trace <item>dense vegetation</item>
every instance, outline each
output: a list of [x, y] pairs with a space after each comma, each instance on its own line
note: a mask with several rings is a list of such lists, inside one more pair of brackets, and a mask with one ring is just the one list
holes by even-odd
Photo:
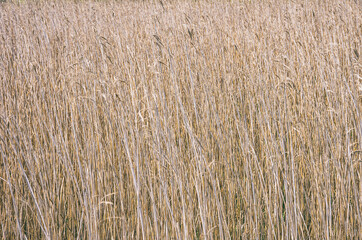
[[362, 20], [361, 7], [354, 1], [227, 1], [113, 2], [58, 2], [0, 3], [0, 238], [48, 239], [259, 239], [271, 238], [284, 239], [362, 239], [362, 183], [361, 179], [362, 157]]

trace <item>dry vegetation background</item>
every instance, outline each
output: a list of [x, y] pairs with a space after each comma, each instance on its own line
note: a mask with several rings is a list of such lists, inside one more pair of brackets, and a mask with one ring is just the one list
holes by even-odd
[[52, 2], [12, 4], [4, 2], [0, 7], [0, 231], [2, 239], [74, 239], [266, 239], [362, 239], [362, 183], [361, 179], [362, 157], [362, 111], [361, 8], [353, 1], [278, 1], [244, 1], [231, 3], [227, 1], [129, 2]]

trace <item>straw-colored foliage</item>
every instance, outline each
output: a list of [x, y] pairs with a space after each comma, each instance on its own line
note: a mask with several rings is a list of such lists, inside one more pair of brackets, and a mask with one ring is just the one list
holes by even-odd
[[362, 183], [361, 179], [362, 149], [362, 40], [362, 13], [357, 1], [283, 1], [201, 1], [76, 2], [59, 1], [0, 4], [0, 238], [7, 239], [235, 239], [362, 239]]

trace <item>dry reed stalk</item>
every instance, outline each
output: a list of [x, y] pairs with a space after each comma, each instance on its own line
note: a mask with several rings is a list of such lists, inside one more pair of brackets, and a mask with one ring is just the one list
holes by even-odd
[[263, 239], [267, 238], [288, 239], [362, 239], [361, 218], [362, 197], [361, 164], [362, 151], [361, 51], [362, 41], [361, 12], [356, 1], [281, 1], [205, 1], [93, 2], [51, 1], [12, 3], [1, 3], [0, 10], [0, 231], [4, 239], [78, 238], [99, 239]]

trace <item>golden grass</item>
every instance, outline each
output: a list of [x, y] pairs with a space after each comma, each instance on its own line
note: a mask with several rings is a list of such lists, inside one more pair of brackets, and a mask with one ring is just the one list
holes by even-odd
[[244, 1], [232, 3], [228, 1], [132, 2], [53, 2], [14, 4], [4, 2], [0, 6], [0, 233], [3, 239], [21, 238], [26, 239], [242, 239], [362, 239], [361, 217], [362, 197], [361, 165], [362, 153], [362, 62], [361, 58], [362, 14], [356, 1]]

